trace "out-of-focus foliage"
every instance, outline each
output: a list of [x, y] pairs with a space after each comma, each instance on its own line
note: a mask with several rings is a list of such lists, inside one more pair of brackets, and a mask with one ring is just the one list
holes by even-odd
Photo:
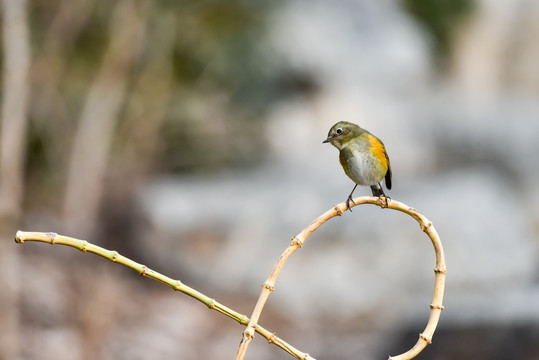
[[[145, 32], [133, 65], [128, 71], [128, 86], [125, 96], [125, 105], [118, 121], [118, 128], [113, 137], [113, 151], [116, 156], [133, 156], [125, 159], [150, 162], [160, 170], [188, 171], [225, 166], [238, 166], [257, 162], [264, 153], [264, 145], [260, 128], [264, 112], [275, 98], [275, 82], [273, 78], [274, 58], [267, 56], [266, 38], [267, 20], [276, 3], [263, 0], [251, 1], [234, 0], [230, 1], [137, 1], [136, 5], [141, 21], [145, 22]], [[76, 0], [72, 1], [34, 1], [29, 4], [33, 57], [35, 61], [32, 71], [34, 101], [30, 110], [35, 132], [30, 142], [35, 145], [29, 151], [29, 167], [48, 164], [50, 172], [66, 169], [66, 159], [89, 88], [106, 56], [114, 20], [115, 3], [106, 1], [89, 2]], [[159, 123], [149, 132], [147, 122]], [[152, 149], [146, 149], [146, 143], [154, 144]], [[159, 121], [152, 118], [158, 113]], [[46, 155], [38, 155], [43, 149]]]
[[459, 25], [463, 24], [463, 21], [473, 13], [475, 6], [475, 0], [403, 0], [404, 8], [422, 24], [427, 32], [432, 36], [434, 54], [439, 62], [443, 64], [444, 59], [451, 54], [454, 37], [459, 32]]
[[192, 2], [184, 6], [171, 5], [170, 10], [176, 13], [176, 35], [173, 56], [173, 74], [177, 84], [163, 131], [163, 138], [167, 146], [164, 152], [164, 162], [176, 169], [193, 169], [226, 165], [238, 165], [257, 161], [264, 152], [261, 129], [262, 114], [272, 102], [271, 59], [264, 55], [265, 21], [271, 6], [267, 3], [239, 1], [222, 2]]

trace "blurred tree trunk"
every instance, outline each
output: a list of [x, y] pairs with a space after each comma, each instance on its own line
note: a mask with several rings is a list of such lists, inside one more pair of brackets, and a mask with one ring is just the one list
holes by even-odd
[[166, 116], [166, 112], [174, 89], [173, 58], [176, 22], [174, 14], [164, 14], [160, 13], [159, 18], [154, 27], [152, 37], [160, 40], [148, 45], [147, 65], [142, 69], [134, 83], [134, 88], [126, 107], [126, 129], [120, 132], [127, 134], [124, 147], [128, 153], [126, 157], [129, 163], [129, 168], [135, 168], [134, 173], [142, 182], [151, 170], [151, 164], [153, 164], [160, 145], [159, 140]]
[[0, 166], [0, 287], [0, 322], [4, 331], [0, 331], [0, 358], [6, 360], [19, 358], [19, 348], [18, 299], [19, 289], [17, 256], [14, 244], [12, 240], [20, 219], [24, 185], [24, 170], [27, 123], [28, 81], [28, 72], [30, 61], [30, 51], [26, 10], [26, 0], [2, 0], [3, 30], [3, 54], [4, 58], [3, 79], [3, 95], [1, 127]]
[[117, 131], [115, 155], [110, 163], [106, 181], [100, 215], [100, 229], [107, 238], [108, 247], [128, 253], [134, 249], [132, 239], [139, 228], [140, 215], [138, 202], [141, 189], [147, 182], [150, 175], [154, 172], [158, 157], [163, 149], [162, 135], [171, 99], [176, 86], [173, 64], [178, 25], [176, 14], [158, 4], [152, 6], [148, 27], [152, 41], [145, 44], [144, 55], [131, 81], [133, 85], [126, 103], [122, 121]]
[[539, 23], [536, 19], [539, 15], [539, 2], [521, 0], [502, 2], [493, 2], [486, 0], [479, 0], [477, 4], [477, 8], [473, 21], [469, 21], [464, 28], [460, 30], [455, 47], [452, 72], [449, 76], [463, 96], [474, 101], [497, 101], [500, 94], [508, 90], [524, 93], [536, 94], [539, 89], [539, 43], [537, 39], [539, 32]]
[[[73, 122], [73, 116], [70, 110], [69, 98], [64, 95], [61, 89], [73, 57], [74, 48], [82, 30], [86, 27], [92, 13], [94, 2], [86, 0], [63, 0], [59, 6], [50, 24], [44, 31], [43, 42], [36, 51], [32, 65], [32, 86], [30, 91], [37, 96], [32, 96], [32, 103], [29, 108], [32, 124], [42, 139], [47, 139], [47, 145], [44, 149], [51, 175], [59, 177], [65, 176], [67, 161], [66, 151], [72, 143], [67, 137], [71, 135], [74, 127]], [[55, 198], [57, 189], [53, 189]], [[56, 206], [53, 210], [57, 210]]]
[[75, 137], [68, 172], [68, 177], [64, 202], [64, 219], [69, 231], [76, 233], [80, 237], [88, 237], [95, 229], [97, 215], [103, 192], [103, 182], [109, 158], [111, 144], [121, 108], [124, 103], [130, 68], [138, 52], [145, 30], [147, 11], [136, 6], [142, 3], [133, 1], [121, 1], [116, 4], [110, 22], [110, 41], [100, 68], [87, 96], [80, 118], [78, 129]]

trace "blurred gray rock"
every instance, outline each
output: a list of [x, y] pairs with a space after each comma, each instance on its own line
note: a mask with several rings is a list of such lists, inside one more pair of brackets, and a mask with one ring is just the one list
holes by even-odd
[[[394, 187], [390, 196], [422, 211], [436, 226], [446, 249], [448, 273], [443, 321], [462, 323], [473, 321], [508, 321], [539, 318], [539, 296], [536, 273], [538, 252], [537, 225], [539, 196], [536, 186], [539, 122], [538, 100], [515, 93], [502, 99], [464, 98], [453, 85], [434, 81], [426, 40], [411, 20], [393, 2], [343, 1], [337, 5], [319, 1], [305, 3], [292, 2], [275, 20], [274, 44], [288, 59], [291, 66], [315, 74], [323, 89], [314, 96], [283, 102], [269, 116], [266, 130], [274, 161], [259, 168], [200, 178], [163, 178], [148, 186], [140, 201], [152, 225], [151, 233], [163, 241], [140, 244], [147, 254], [194, 279], [219, 289], [256, 295], [289, 239], [334, 204], [345, 200], [353, 185], [337, 163], [337, 150], [321, 143], [332, 123], [342, 120], [357, 122], [383, 139], [388, 149], [394, 172]], [[432, 294], [434, 255], [431, 244], [411, 218], [372, 206], [364, 206], [328, 222], [287, 262], [272, 298], [286, 312], [307, 323], [315, 313], [346, 317], [359, 314], [375, 317], [384, 314], [377, 324], [382, 328], [426, 319]], [[368, 189], [358, 188], [354, 195], [369, 195]], [[516, 305], [526, 299], [527, 307]]]

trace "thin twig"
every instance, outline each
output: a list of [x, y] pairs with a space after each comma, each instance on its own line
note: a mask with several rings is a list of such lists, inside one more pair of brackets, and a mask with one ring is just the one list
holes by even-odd
[[[159, 273], [120, 254], [116, 251], [108, 250], [83, 240], [65, 236], [50, 232], [33, 232], [17, 231], [15, 241], [22, 244], [26, 241], [32, 241], [43, 242], [55, 245], [63, 245], [73, 247], [82, 251], [95, 254], [134, 270], [142, 276], [150, 278], [166, 285], [173, 289], [184, 293], [198, 300], [210, 308], [235, 320], [243, 325], [248, 325], [249, 319], [247, 316], [239, 313], [181, 282], [180, 280], [176, 280]], [[256, 326], [256, 331], [269, 341], [297, 358], [315, 360], [307, 354], [300, 351], [277, 336], [272, 332], [260, 326]]]
[[[400, 202], [393, 200], [387, 200], [375, 197], [360, 197], [353, 200], [352, 207], [363, 204], [372, 204], [406, 213], [418, 221], [422, 229], [429, 237], [434, 247], [436, 256], [435, 279], [435, 286], [433, 299], [430, 305], [431, 310], [428, 324], [414, 347], [400, 355], [388, 359], [401, 360], [411, 359], [421, 352], [431, 341], [443, 307], [442, 302], [445, 284], [446, 267], [442, 244], [434, 227], [430, 221], [416, 210]], [[248, 346], [251, 341], [258, 326], [257, 323], [264, 306], [270, 294], [274, 289], [277, 278], [285, 263], [292, 254], [304, 244], [310, 234], [331, 218], [343, 215], [348, 206], [343, 202], [321, 215], [306, 228], [293, 238], [290, 244], [279, 258], [267, 280], [263, 284], [263, 288], [253, 311], [249, 322], [243, 334], [237, 353], [236, 360], [243, 360]]]

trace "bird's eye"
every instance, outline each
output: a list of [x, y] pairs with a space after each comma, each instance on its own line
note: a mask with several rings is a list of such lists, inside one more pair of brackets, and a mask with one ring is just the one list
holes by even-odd
[[339, 134], [343, 133], [342, 132], [342, 130], [343, 129], [340, 128], [336, 129], [336, 133]]

